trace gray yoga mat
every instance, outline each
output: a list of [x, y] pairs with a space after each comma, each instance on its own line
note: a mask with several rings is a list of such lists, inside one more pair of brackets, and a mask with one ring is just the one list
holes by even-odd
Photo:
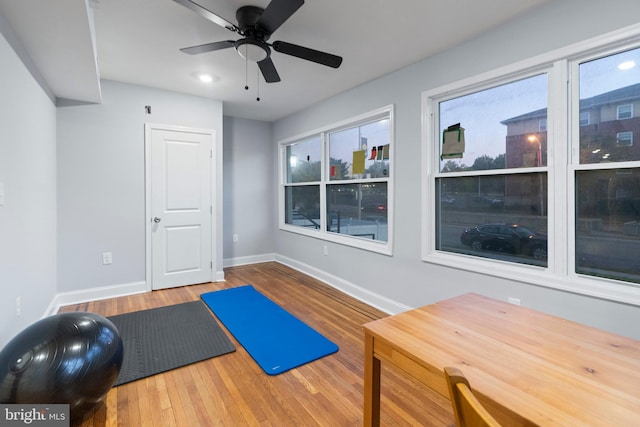
[[124, 351], [123, 364], [115, 386], [123, 384], [183, 366], [235, 351], [235, 347], [218, 324], [209, 309], [200, 301], [196, 301], [107, 317], [117, 328], [123, 341]]

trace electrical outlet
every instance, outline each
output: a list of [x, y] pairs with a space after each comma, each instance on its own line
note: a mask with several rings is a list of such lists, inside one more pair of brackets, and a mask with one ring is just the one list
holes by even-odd
[[325, 245], [323, 247], [323, 252], [325, 256], [328, 256], [328, 247], [329, 246]]
[[16, 318], [20, 318], [22, 314], [21, 297], [17, 297], [16, 300]]
[[239, 235], [237, 234], [233, 234], [233, 242], [236, 243], [239, 241]]
[[103, 252], [102, 257], [102, 261], [104, 266], [105, 265], [112, 264], [113, 261], [112, 254], [111, 252]]

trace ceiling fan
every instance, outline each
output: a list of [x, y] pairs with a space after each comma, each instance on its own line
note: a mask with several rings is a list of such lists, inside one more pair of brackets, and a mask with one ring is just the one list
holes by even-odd
[[267, 43], [272, 34], [304, 4], [304, 0], [272, 0], [265, 9], [255, 6], [244, 6], [239, 8], [236, 13], [237, 25], [232, 23], [190, 0], [173, 0], [205, 18], [243, 37], [238, 40], [228, 40], [204, 44], [180, 49], [183, 52], [190, 54], [199, 54], [234, 47], [239, 54], [247, 60], [256, 62], [266, 82], [273, 83], [281, 80], [279, 75], [271, 58], [271, 48], [277, 52], [293, 56], [337, 69], [342, 64], [342, 57], [282, 41]]

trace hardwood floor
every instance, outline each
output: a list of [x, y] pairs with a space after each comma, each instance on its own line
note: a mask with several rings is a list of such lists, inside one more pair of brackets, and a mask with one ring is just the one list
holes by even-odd
[[[362, 425], [363, 397], [363, 324], [387, 315], [318, 281], [279, 263], [266, 263], [225, 269], [226, 282], [195, 285], [62, 307], [59, 312], [89, 311], [106, 316], [197, 300], [205, 292], [251, 284], [262, 293], [339, 345], [340, 349], [337, 353], [276, 376], [267, 376], [231, 335], [226, 333], [238, 348], [235, 352], [113, 388], [99, 407], [83, 421], [82, 426], [356, 426]], [[449, 401], [401, 373], [385, 368], [383, 363], [382, 383], [381, 424], [385, 426], [450, 426], [454, 423]]]

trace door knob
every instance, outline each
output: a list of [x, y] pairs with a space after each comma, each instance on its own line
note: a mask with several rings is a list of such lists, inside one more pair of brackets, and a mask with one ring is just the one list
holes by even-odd
[[161, 218], [157, 217], [154, 217], [153, 220], [155, 223], [159, 223], [161, 222]]

